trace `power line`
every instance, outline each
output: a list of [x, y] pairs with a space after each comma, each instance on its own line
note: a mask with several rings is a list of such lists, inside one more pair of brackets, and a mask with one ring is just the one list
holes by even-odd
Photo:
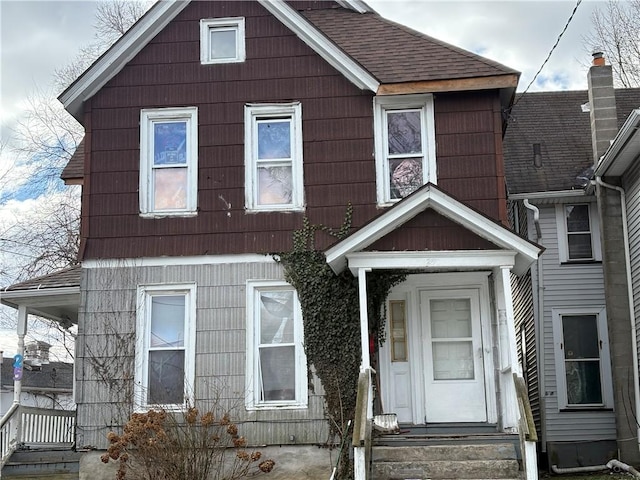
[[516, 101], [511, 107], [512, 110], [517, 104], [524, 94], [526, 94], [529, 89], [533, 84], [549, 60], [554, 51], [558, 45], [561, 39], [574, 17], [577, 10], [579, 6], [582, 2], [582, 0], [578, 0], [573, 10], [564, 27], [543, 63], [529, 84]]

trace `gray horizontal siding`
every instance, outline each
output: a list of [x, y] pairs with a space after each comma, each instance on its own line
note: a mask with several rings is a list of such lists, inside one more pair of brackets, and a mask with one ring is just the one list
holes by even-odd
[[640, 162], [636, 161], [630, 170], [626, 173], [624, 181], [624, 186], [626, 190], [626, 202], [630, 255], [632, 281], [634, 302], [634, 310], [636, 329], [636, 345], [640, 345], [640, 327], [639, 323], [640, 313]]
[[196, 308], [195, 399], [204, 406], [214, 398], [232, 410], [233, 420], [238, 423], [241, 433], [253, 444], [317, 444], [327, 440], [327, 422], [324, 416], [324, 400], [321, 386], [317, 378], [312, 379], [314, 388], [309, 390], [309, 408], [246, 411], [244, 406], [246, 361], [246, 280], [282, 280], [282, 268], [274, 263], [242, 263], [236, 264], [147, 267], [94, 268], [82, 270], [84, 276], [77, 351], [78, 444], [106, 448], [106, 433], [121, 426], [131, 412], [130, 404], [121, 400], [131, 398], [133, 385], [136, 317], [136, 290], [138, 285], [193, 283], [197, 285]]
[[[552, 313], [552, 309], [561, 308], [605, 307], [603, 271], [601, 263], [571, 264], [560, 264], [555, 209], [555, 205], [539, 205], [540, 213], [540, 224], [542, 235], [541, 243], [546, 249], [541, 257], [543, 269], [543, 342], [544, 348], [543, 363], [545, 384], [540, 386], [543, 399], [544, 416], [546, 424], [546, 441], [574, 441], [616, 438], [614, 412], [604, 410], [572, 412], [561, 412], [558, 403], [558, 397]], [[536, 287], [538, 279], [534, 277]]]

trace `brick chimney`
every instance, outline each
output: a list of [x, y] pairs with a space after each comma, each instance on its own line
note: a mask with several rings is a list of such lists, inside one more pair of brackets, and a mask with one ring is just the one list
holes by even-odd
[[612, 66], [606, 64], [602, 51], [596, 50], [593, 54], [593, 63], [588, 72], [588, 89], [593, 152], [594, 156], [594, 166], [598, 163], [599, 159], [605, 152], [618, 131], [616, 104], [613, 83]]

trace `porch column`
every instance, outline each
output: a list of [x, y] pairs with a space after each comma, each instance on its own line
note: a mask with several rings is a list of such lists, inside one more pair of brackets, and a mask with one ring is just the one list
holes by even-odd
[[[27, 330], [27, 318], [28, 314], [26, 305], [18, 305], [18, 312], [17, 331], [18, 339], [18, 347], [17, 354], [24, 358], [24, 340]], [[14, 378], [14, 404], [20, 404], [21, 388], [22, 380]]]
[[370, 368], [369, 340], [368, 323], [367, 295], [366, 282], [366, 273], [372, 270], [369, 268], [358, 268], [359, 295], [360, 322], [361, 344], [361, 362], [360, 371], [362, 372]]
[[499, 356], [500, 360], [500, 389], [502, 409], [503, 431], [517, 431], [519, 422], [519, 412], [516, 389], [513, 377], [513, 373], [521, 374], [517, 358], [516, 339], [514, 319], [513, 302], [511, 286], [510, 267], [503, 266], [494, 269], [496, 302], [498, 325]]

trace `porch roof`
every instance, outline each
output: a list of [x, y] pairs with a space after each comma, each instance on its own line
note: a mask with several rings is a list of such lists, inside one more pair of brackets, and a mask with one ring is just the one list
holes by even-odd
[[78, 310], [80, 298], [80, 281], [81, 267], [79, 265], [65, 268], [47, 275], [38, 277], [6, 287], [0, 291], [0, 303], [16, 309], [20, 306], [25, 306], [30, 313], [61, 322], [77, 322]]
[[[521, 237], [492, 219], [451, 197], [432, 184], [427, 184], [412, 194], [405, 198], [361, 228], [325, 251], [327, 262], [337, 274], [348, 266], [354, 272], [359, 268], [467, 269], [490, 268], [500, 266], [509, 266], [517, 276], [525, 273], [531, 264], [537, 259], [543, 248]], [[497, 246], [497, 250], [414, 251], [394, 252], [362, 251], [367, 247], [427, 209], [432, 209], [442, 215]]]

